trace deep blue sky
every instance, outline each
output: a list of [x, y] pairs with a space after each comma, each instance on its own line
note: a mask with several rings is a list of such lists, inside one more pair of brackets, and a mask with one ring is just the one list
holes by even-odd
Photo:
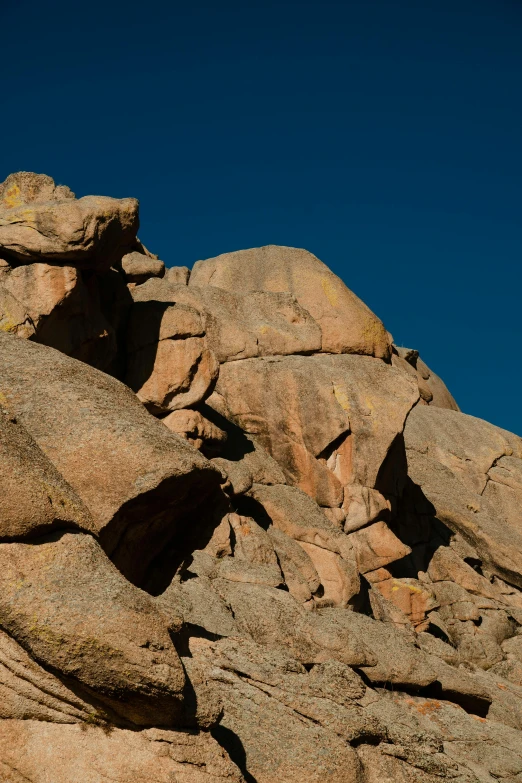
[[92, 193], [140, 198], [142, 241], [171, 265], [183, 265], [227, 251], [271, 243], [306, 247], [331, 266], [384, 321], [398, 344], [419, 348], [426, 362], [445, 379], [463, 410], [522, 434], [521, 296], [522, 270], [522, 0], [186, 0], [125, 1], [1, 0], [2, 48], [0, 179], [18, 169], [46, 172], [81, 196]]

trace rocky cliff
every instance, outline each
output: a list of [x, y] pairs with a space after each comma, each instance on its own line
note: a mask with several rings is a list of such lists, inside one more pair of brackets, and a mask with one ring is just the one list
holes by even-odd
[[397, 347], [379, 319], [317, 258], [304, 250], [272, 246], [236, 252], [197, 262], [192, 269], [166, 266], [138, 240], [138, 203], [133, 199], [79, 198], [47, 176], [19, 172], [0, 184], [0, 780], [11, 783], [399, 783], [513, 783], [522, 781], [522, 438], [461, 412], [448, 390], [414, 350]]

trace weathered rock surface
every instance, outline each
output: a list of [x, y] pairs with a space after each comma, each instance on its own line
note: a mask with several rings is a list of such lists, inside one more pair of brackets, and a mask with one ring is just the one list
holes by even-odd
[[22, 206], [37, 202], [59, 201], [71, 199], [75, 199], [75, 194], [65, 185], [56, 185], [53, 179], [46, 175], [27, 172], [19, 172], [9, 175], [5, 181], [0, 184], [0, 205], [4, 208], [9, 208]]
[[163, 277], [165, 273], [165, 264], [161, 261], [150, 257], [136, 251], [134, 251], [123, 256], [122, 261], [122, 268], [129, 283], [139, 284], [144, 282], [151, 277]]
[[201, 314], [210, 346], [221, 363], [228, 361], [260, 356], [287, 355], [298, 353], [311, 353], [321, 350], [321, 329], [306, 309], [302, 307], [292, 294], [261, 291], [240, 293], [212, 287], [199, 287], [185, 284], [173, 285], [168, 274], [165, 280], [151, 280], [131, 292], [136, 302], [170, 302], [193, 307]]
[[288, 292], [294, 295], [299, 303], [320, 325], [322, 333], [322, 350], [326, 352], [363, 354], [388, 359], [390, 355], [389, 339], [385, 328], [376, 316], [316, 257], [305, 250], [270, 245], [265, 247], [224, 254], [215, 258], [197, 262], [194, 266], [189, 283], [190, 286], [212, 286], [234, 292], [265, 291], [276, 292]]
[[59, 725], [31, 720], [5, 720], [0, 723], [0, 741], [3, 749], [0, 764], [0, 772], [6, 781], [17, 783], [47, 783], [51, 769], [53, 783], [69, 783], [73, 780], [80, 780], [84, 783], [131, 783], [153, 780], [159, 783], [243, 783], [244, 779], [237, 767], [208, 733], [192, 733], [153, 729], [138, 732], [121, 729], [108, 730], [87, 724], [71, 726]]
[[75, 528], [94, 533], [95, 526], [88, 509], [23, 427], [4, 411], [0, 400], [0, 459], [2, 467], [0, 474], [0, 541], [29, 539], [60, 529]]
[[0, 252], [20, 263], [29, 263], [46, 260], [63, 263], [71, 262], [88, 269], [106, 269], [128, 248], [135, 242], [138, 226], [137, 203], [136, 199], [114, 199], [106, 197], [88, 196], [77, 200], [67, 199], [62, 201], [36, 202], [26, 205], [0, 208]]
[[460, 533], [477, 551], [480, 557], [494, 574], [522, 587], [522, 517], [521, 513], [522, 489], [518, 479], [522, 470], [522, 439], [481, 420], [457, 412], [418, 407], [409, 418], [405, 431], [409, 475], [414, 483], [420, 486], [435, 515], [456, 533]]
[[[379, 471], [394, 439], [402, 431], [406, 417], [419, 398], [417, 386], [408, 376], [378, 360], [366, 357], [317, 355], [312, 357], [294, 357], [229, 362], [222, 366], [214, 393], [207, 403], [257, 440], [280, 464], [289, 483], [303, 489], [323, 507], [344, 507], [346, 513], [350, 511], [351, 490], [343, 491], [352, 484], [374, 488]], [[317, 416], [318, 406], [322, 416]]]
[[130, 580], [138, 584], [144, 579], [151, 561], [175, 534], [177, 524], [181, 525], [219, 487], [220, 475], [204, 457], [148, 414], [130, 390], [114, 379], [57, 351], [6, 335], [0, 335], [0, 388], [2, 405], [19, 421], [89, 509], [104, 549]]
[[306, 251], [268, 246], [169, 269], [137, 239], [137, 202], [99, 197], [79, 198], [47, 176], [20, 172], [0, 186], [0, 780], [19, 783], [149, 783], [302, 783], [513, 783], [522, 781], [522, 438], [460, 412], [448, 389], [413, 350], [395, 347], [381, 322], [317, 259]]
[[167, 625], [150, 598], [125, 580], [90, 536], [66, 533], [35, 544], [0, 544], [1, 580], [0, 612], [3, 628], [41, 665], [77, 683], [122, 719], [141, 725], [178, 725], [183, 722], [182, 699], [185, 678], [180, 662], [167, 630]]
[[430, 370], [424, 362], [420, 359], [418, 351], [410, 349], [393, 346], [392, 359], [392, 364], [405, 371], [417, 380], [420, 396], [426, 404], [458, 411], [460, 410], [456, 402], [444, 383], [437, 375]]

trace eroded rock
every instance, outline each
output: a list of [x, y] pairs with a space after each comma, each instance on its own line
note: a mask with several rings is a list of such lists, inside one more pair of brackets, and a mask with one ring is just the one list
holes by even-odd
[[358, 353], [388, 360], [391, 354], [387, 331], [377, 317], [317, 258], [305, 250], [270, 245], [265, 247], [225, 254], [212, 259], [197, 262], [194, 266], [189, 286], [201, 286], [208, 285], [234, 292], [265, 291], [276, 292], [288, 292], [294, 295], [303, 308], [308, 311], [321, 327], [323, 351], [333, 353]]

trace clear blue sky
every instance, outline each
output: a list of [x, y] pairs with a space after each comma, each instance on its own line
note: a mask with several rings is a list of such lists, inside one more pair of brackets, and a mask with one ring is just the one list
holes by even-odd
[[332, 267], [383, 320], [399, 344], [418, 348], [428, 364], [444, 378], [464, 411], [522, 434], [521, 296], [522, 270], [522, 0], [234, 0], [140, 1], [0, 0], [2, 47], [0, 178], [17, 169], [46, 172], [81, 195], [93, 193], [140, 198], [142, 241], [171, 265], [183, 265], [227, 251], [272, 243], [308, 248]]

